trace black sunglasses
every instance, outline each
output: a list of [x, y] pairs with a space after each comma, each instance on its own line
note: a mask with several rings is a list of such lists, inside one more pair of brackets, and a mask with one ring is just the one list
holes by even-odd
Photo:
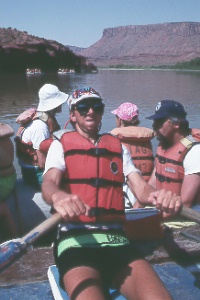
[[78, 111], [80, 115], [86, 115], [88, 112], [91, 107], [95, 113], [99, 114], [103, 114], [104, 110], [104, 106], [106, 106], [101, 102], [95, 102], [97, 103], [93, 102], [95, 103], [78, 103], [74, 108]]

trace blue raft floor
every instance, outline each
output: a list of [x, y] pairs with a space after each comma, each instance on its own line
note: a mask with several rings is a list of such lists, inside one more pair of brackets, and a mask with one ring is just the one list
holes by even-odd
[[[200, 289], [196, 285], [196, 279], [191, 273], [174, 263], [167, 263], [160, 265], [153, 265], [154, 268], [170, 293], [174, 300], [200, 300]], [[18, 299], [26, 300], [54, 300], [48, 280], [43, 282], [39, 282], [17, 285], [9, 285], [4, 287], [0, 287], [0, 300], [20, 300]], [[125, 298], [120, 295], [117, 296], [112, 299], [119, 300], [124, 300]], [[66, 300], [69, 299], [66, 294]]]

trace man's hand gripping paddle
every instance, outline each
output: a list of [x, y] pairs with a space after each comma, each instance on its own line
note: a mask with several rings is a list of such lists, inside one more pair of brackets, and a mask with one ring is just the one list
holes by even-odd
[[[28, 233], [23, 237], [21, 238], [15, 239], [5, 242], [0, 245], [0, 272], [2, 271], [12, 263], [19, 257], [23, 254], [24, 254], [26, 249], [32, 244], [40, 237], [58, 224], [62, 219], [62, 217], [57, 213], [55, 213], [49, 218], [37, 226]], [[196, 222], [200, 224], [200, 213], [196, 211], [189, 208], [183, 206], [181, 212], [180, 210], [180, 215], [188, 219]], [[96, 215], [96, 211], [95, 209], [91, 209], [91, 213], [92, 215]]]

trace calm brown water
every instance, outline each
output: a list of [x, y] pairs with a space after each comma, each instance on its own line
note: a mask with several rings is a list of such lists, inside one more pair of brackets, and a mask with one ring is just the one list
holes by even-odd
[[[20, 75], [0, 76], [0, 122], [4, 122], [10, 124], [16, 132], [18, 126], [15, 121], [16, 117], [24, 110], [32, 106], [37, 107], [38, 101], [38, 91], [41, 86], [46, 83], [51, 83], [57, 85], [61, 91], [69, 93], [75, 89], [86, 86], [93, 86], [102, 96], [106, 105], [105, 113], [103, 119], [102, 132], [107, 132], [115, 127], [115, 116], [109, 112], [117, 107], [123, 102], [127, 101], [132, 102], [138, 105], [140, 113], [141, 126], [151, 127], [152, 121], [144, 119], [154, 112], [157, 102], [164, 99], [173, 99], [181, 102], [185, 107], [187, 112], [191, 127], [200, 127], [200, 72], [156, 70], [99, 70], [98, 74], [77, 74], [55, 75], [38, 75], [24, 76]], [[64, 104], [62, 112], [57, 117], [62, 128], [69, 117], [66, 103]], [[157, 145], [156, 138], [153, 143], [155, 149]]]

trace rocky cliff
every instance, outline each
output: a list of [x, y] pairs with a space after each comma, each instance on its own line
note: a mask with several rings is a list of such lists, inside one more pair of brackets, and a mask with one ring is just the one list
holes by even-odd
[[98, 66], [124, 65], [147, 66], [153, 66], [174, 64], [178, 62], [188, 61], [197, 57], [200, 57], [200, 22], [177, 22], [173, 23], [168, 23], [148, 25], [137, 25], [123, 26], [115, 28], [104, 29], [102, 38], [97, 42], [79, 53], [90, 60], [93, 63]]
[[36, 68], [41, 69], [42, 72], [57, 72], [58, 69], [61, 68], [73, 69], [78, 72], [87, 72], [91, 70], [95, 70], [96, 68], [93, 64], [89, 63], [83, 56], [77, 55], [67, 47], [57, 42], [52, 40], [48, 40], [31, 35], [24, 31], [23, 32], [16, 29], [8, 28], [0, 28], [0, 73], [4, 73], [17, 72], [25, 73], [27, 68], [34, 69]]

